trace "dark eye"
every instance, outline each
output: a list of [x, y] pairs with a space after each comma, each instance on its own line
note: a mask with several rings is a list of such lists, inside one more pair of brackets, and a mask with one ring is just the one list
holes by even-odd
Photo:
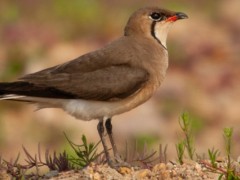
[[150, 16], [151, 19], [155, 21], [160, 21], [161, 20], [163, 16], [159, 13], [153, 12]]

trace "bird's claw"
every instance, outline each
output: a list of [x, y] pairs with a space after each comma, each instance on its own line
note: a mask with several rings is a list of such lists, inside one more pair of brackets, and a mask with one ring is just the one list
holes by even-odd
[[124, 161], [119, 157], [115, 157], [114, 160], [110, 160], [109, 159], [108, 164], [111, 168], [118, 169], [121, 167], [130, 167], [132, 166], [128, 163]]

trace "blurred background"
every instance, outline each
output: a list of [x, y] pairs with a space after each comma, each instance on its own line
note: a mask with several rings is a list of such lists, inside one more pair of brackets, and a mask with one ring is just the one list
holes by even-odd
[[[97, 49], [117, 38], [122, 36], [124, 27], [131, 13], [141, 7], [155, 5], [188, 14], [190, 18], [176, 23], [169, 34], [168, 44], [170, 64], [165, 81], [150, 101], [127, 113], [114, 117], [113, 122], [114, 132], [119, 146], [132, 137], [143, 137], [151, 139], [158, 144], [168, 144], [168, 158], [176, 161], [175, 144], [183, 138], [178, 121], [182, 112], [186, 110], [190, 113], [196, 127], [196, 136], [195, 145], [197, 154], [207, 153], [207, 149], [212, 147], [219, 148], [224, 156], [223, 127], [234, 127], [233, 148], [234, 159], [240, 155], [240, 58], [240, 23], [239, 19], [240, 1], [236, 0], [227, 1], [223, 0], [214, 1], [204, 0], [199, 1], [195, 0], [136, 0], [128, 1], [104, 0], [100, 1], [92, 0], [54, 0], [50, 1], [28, 0], [14, 1], [0, 0], [0, 82], [12, 81], [25, 74], [33, 72], [68, 61], [90, 51]], [[97, 142], [99, 138], [96, 130], [97, 121], [86, 122], [77, 120], [58, 109], [46, 109], [34, 112], [35, 106], [14, 102], [0, 101], [0, 155], [6, 160], [16, 157], [18, 152], [22, 152], [21, 146], [24, 145], [32, 154], [36, 153], [39, 141], [45, 147], [58, 150], [67, 148], [67, 144], [62, 132], [65, 132], [72, 141], [79, 143], [82, 133], [86, 135], [90, 141]]]

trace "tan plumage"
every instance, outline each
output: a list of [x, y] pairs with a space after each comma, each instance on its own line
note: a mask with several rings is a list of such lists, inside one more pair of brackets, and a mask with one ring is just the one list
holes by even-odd
[[[110, 118], [115, 115], [128, 111], [143, 103], [149, 99], [162, 82], [165, 76], [168, 65], [168, 55], [166, 45], [167, 32], [175, 20], [187, 18], [186, 14], [174, 12], [153, 7], [154, 8], [144, 8], [137, 11], [130, 17], [124, 31], [124, 36], [100, 49], [81, 56], [71, 61], [31, 74], [26, 75], [15, 82], [9, 83], [0, 83], [0, 98], [7, 100], [17, 100], [38, 103], [40, 108], [51, 107], [61, 108], [77, 118], [85, 120], [99, 119], [99, 133], [105, 149], [106, 149], [101, 129], [104, 116]], [[112, 142], [111, 138], [111, 134], [107, 128], [115, 155], [116, 155], [116, 148]], [[105, 152], [108, 159], [109, 159], [108, 151]]]

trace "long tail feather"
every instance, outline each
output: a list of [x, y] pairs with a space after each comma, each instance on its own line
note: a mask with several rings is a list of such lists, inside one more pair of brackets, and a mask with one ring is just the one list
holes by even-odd
[[26, 96], [21, 95], [9, 94], [8, 95], [4, 95], [0, 96], [0, 100], [12, 100], [16, 99], [17, 101], [17, 99], [25, 97]]
[[50, 86], [35, 84], [24, 81], [15, 81], [17, 82], [4, 83], [0, 83], [0, 98], [5, 99], [16, 99], [23, 96], [39, 97], [48, 98], [56, 98], [67, 99], [76, 98], [76, 96], [70, 93], [68, 93]]

